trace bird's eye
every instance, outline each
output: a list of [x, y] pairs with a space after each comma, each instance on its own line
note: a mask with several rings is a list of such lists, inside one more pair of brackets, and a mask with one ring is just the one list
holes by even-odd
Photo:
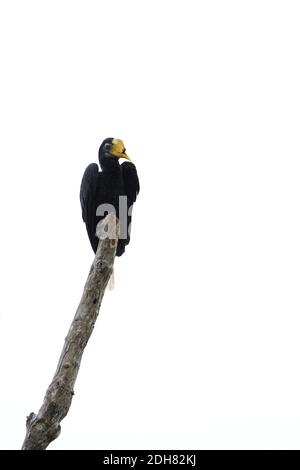
[[126, 149], [125, 147], [122, 153], [124, 153], [125, 155], [126, 151]]

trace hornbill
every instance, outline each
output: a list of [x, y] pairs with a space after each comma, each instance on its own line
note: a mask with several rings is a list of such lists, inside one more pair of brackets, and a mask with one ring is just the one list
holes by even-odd
[[[120, 232], [122, 235], [119, 239], [116, 254], [116, 256], [120, 256], [125, 252], [125, 247], [130, 240], [131, 210], [139, 192], [139, 181], [135, 165], [131, 161], [127, 161], [120, 164], [119, 160], [122, 158], [130, 160], [126, 152], [123, 141], [119, 139], [110, 138], [106, 138], [102, 143], [99, 149], [98, 156], [101, 171], [96, 163], [89, 164], [84, 173], [81, 184], [80, 193], [80, 199], [82, 211], [82, 218], [85, 223], [90, 242], [94, 252], [96, 253], [99, 240], [96, 234], [97, 225], [105, 216], [111, 210], [108, 208], [114, 209], [120, 223]], [[127, 202], [126, 207], [124, 202]]]

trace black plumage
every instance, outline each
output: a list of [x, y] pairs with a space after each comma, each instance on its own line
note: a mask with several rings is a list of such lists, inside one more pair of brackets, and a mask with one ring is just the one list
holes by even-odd
[[[130, 242], [131, 207], [136, 200], [139, 189], [139, 181], [135, 165], [129, 161], [120, 164], [119, 159], [122, 158], [129, 160], [123, 142], [117, 139], [109, 138], [104, 140], [99, 149], [99, 163], [102, 171], [99, 172], [99, 166], [95, 163], [91, 163], [86, 169], [82, 179], [80, 191], [80, 200], [81, 204], [83, 221], [85, 222], [87, 231], [92, 248], [96, 252], [99, 240], [96, 234], [96, 229], [97, 225], [109, 211], [109, 206], [102, 216], [96, 215], [97, 208], [103, 204], [108, 204], [114, 208], [116, 215], [119, 219], [121, 227], [121, 232], [124, 237], [119, 239], [116, 255], [121, 256], [125, 250], [125, 246]], [[127, 214], [119, 213], [120, 209], [124, 211], [124, 201], [127, 201]], [[120, 196], [123, 196], [122, 202], [120, 206]], [[102, 206], [105, 210], [107, 206]]]

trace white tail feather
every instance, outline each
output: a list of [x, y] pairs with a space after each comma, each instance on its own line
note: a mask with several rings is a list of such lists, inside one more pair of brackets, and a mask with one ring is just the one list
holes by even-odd
[[111, 290], [111, 292], [114, 288], [115, 284], [114, 269], [114, 267], [108, 283], [109, 290]]

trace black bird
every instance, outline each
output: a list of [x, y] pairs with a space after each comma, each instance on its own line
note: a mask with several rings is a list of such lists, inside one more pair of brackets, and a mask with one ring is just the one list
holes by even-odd
[[[139, 181], [135, 165], [129, 161], [120, 164], [118, 159], [122, 158], [130, 160], [127, 154], [123, 143], [120, 139], [106, 138], [102, 143], [99, 149], [98, 156], [101, 171], [96, 163], [91, 163], [86, 169], [82, 179], [80, 191], [80, 200], [81, 204], [83, 221], [85, 222], [87, 231], [92, 248], [96, 252], [99, 240], [96, 234], [97, 225], [105, 216], [109, 212], [114, 209], [117, 217], [119, 217], [121, 237], [118, 242], [116, 255], [121, 256], [130, 240], [131, 207], [136, 200], [139, 189]], [[127, 209], [123, 202], [127, 201]]]

